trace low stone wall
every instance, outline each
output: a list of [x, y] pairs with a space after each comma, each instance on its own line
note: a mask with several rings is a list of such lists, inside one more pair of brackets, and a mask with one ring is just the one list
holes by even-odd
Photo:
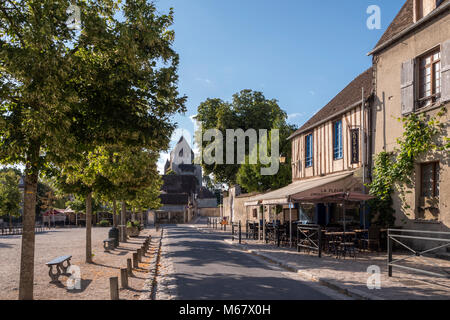
[[220, 208], [199, 208], [198, 211], [198, 215], [204, 217], [220, 217]]

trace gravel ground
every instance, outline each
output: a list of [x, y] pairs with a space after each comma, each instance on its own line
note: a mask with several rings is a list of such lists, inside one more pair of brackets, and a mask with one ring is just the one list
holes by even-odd
[[[109, 228], [92, 228], [92, 238], [93, 264], [85, 264], [85, 228], [75, 228], [73, 229], [56, 229], [36, 235], [35, 252], [34, 299], [47, 300], [110, 300], [109, 277], [118, 276], [120, 286], [120, 268], [126, 268], [127, 258], [132, 258], [132, 253], [141, 246], [147, 236], [156, 234], [155, 229], [146, 229], [142, 231], [139, 237], [129, 239], [127, 243], [121, 243], [119, 247], [110, 252], [104, 252], [103, 245], [103, 240], [107, 238]], [[0, 300], [14, 300], [18, 298], [20, 263], [21, 236], [0, 236]], [[64, 275], [60, 276], [60, 284], [51, 284], [48, 269], [45, 263], [61, 255], [72, 255], [71, 263], [80, 267], [82, 281], [80, 290], [67, 290], [66, 283], [68, 277]], [[150, 249], [139, 265], [139, 269], [133, 270], [133, 277], [129, 278], [129, 289], [120, 289], [120, 299], [129, 300], [138, 300], [140, 295], [145, 293], [144, 284], [149, 276], [150, 264], [156, 243], [151, 241]]]

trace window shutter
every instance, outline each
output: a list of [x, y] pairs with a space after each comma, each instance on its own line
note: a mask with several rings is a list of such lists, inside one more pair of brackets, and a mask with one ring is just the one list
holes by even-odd
[[442, 44], [441, 53], [441, 101], [443, 102], [450, 101], [450, 39], [449, 39]]
[[402, 64], [401, 77], [401, 95], [402, 115], [408, 114], [414, 111], [414, 59], [407, 61]]

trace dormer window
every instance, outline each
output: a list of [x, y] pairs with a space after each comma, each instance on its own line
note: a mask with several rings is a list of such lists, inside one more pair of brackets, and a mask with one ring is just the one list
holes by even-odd
[[415, 0], [414, 3], [414, 15], [415, 17], [414, 22], [416, 22], [426, 16], [438, 7], [443, 1], [444, 0]]

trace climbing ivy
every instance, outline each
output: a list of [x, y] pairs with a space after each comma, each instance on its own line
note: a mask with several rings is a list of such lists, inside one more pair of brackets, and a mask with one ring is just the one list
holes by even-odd
[[427, 152], [434, 151], [440, 151], [449, 152], [450, 148], [450, 139], [446, 136], [443, 124], [438, 119], [448, 111], [443, 107], [434, 117], [427, 117], [424, 113], [420, 114], [413, 113], [397, 120], [403, 124], [404, 132], [401, 138], [397, 139], [398, 147], [392, 152], [381, 152], [375, 157], [372, 181], [368, 186], [370, 190], [370, 194], [377, 198], [369, 202], [372, 209], [372, 219], [377, 213], [374, 223], [384, 226], [392, 226], [395, 221], [392, 194], [396, 188], [399, 190], [404, 209], [410, 208], [405, 199], [405, 194], [411, 191], [406, 191], [406, 187], [411, 187], [413, 183], [411, 179], [416, 159]]

